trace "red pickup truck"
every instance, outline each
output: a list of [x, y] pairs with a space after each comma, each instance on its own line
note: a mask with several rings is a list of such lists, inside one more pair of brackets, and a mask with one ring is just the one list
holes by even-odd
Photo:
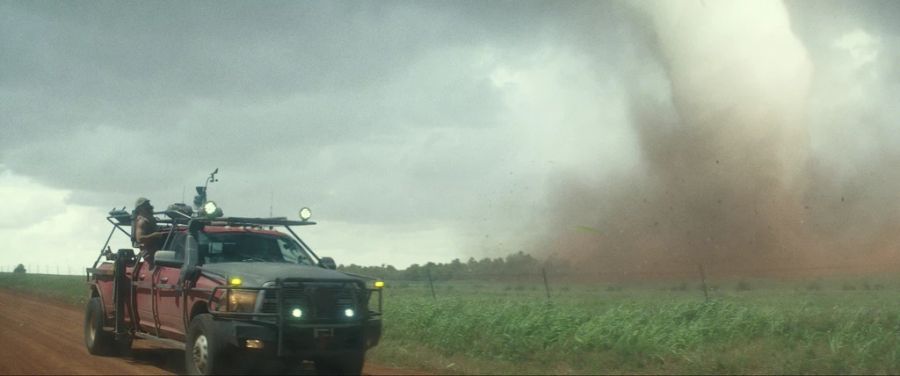
[[87, 271], [90, 295], [85, 318], [85, 344], [91, 354], [113, 355], [128, 350], [135, 339], [156, 341], [184, 349], [186, 371], [191, 374], [247, 373], [262, 362], [276, 361], [287, 366], [306, 360], [312, 361], [319, 373], [360, 374], [366, 351], [378, 344], [381, 334], [381, 280], [336, 271], [334, 259], [316, 256], [291, 227], [316, 224], [307, 217], [297, 221], [280, 218], [218, 218], [179, 211], [167, 211], [154, 213], [166, 234], [162, 248], [151, 257], [142, 257], [132, 249], [120, 249], [113, 254], [109, 246], [110, 238], [118, 231], [130, 237], [131, 216], [123, 210], [114, 211], [107, 218], [113, 228], [100, 256]]

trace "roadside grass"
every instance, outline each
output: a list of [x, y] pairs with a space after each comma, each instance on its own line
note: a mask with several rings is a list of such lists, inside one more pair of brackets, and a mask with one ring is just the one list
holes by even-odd
[[49, 298], [80, 307], [84, 307], [89, 296], [88, 287], [84, 276], [62, 275], [33, 274], [0, 273], [0, 288], [15, 292]]
[[[900, 280], [889, 277], [845, 278], [787, 281], [763, 280], [716, 281], [708, 303], [696, 283], [680, 281], [633, 284], [560, 284], [552, 289], [549, 301], [541, 284], [474, 281], [435, 284], [435, 300], [426, 284], [390, 280], [384, 291], [384, 336], [380, 345], [369, 353], [368, 359], [387, 366], [423, 370], [439, 374], [797, 374], [900, 374], [900, 300], [896, 299]], [[47, 297], [82, 307], [87, 295], [83, 277], [0, 273], [0, 287]]]

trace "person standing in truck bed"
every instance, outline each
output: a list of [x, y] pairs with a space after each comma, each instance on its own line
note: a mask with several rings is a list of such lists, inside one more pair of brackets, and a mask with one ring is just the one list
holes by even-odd
[[156, 220], [153, 214], [153, 207], [148, 199], [140, 196], [135, 203], [134, 216], [132, 235], [133, 246], [140, 248], [141, 254], [144, 258], [151, 262], [154, 253], [161, 248], [166, 233], [158, 231]]

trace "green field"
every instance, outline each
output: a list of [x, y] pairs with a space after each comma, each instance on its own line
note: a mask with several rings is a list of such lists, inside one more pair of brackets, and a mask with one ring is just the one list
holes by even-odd
[[[900, 279], [880, 277], [792, 281], [739, 280], [713, 282], [708, 303], [697, 285], [679, 282], [624, 285], [572, 284], [551, 287], [551, 299], [547, 299], [543, 285], [496, 282], [465, 282], [439, 283], [435, 287], [436, 300], [425, 284], [389, 280], [385, 293], [385, 332], [382, 344], [369, 354], [371, 359], [383, 365], [426, 370], [437, 373], [716, 373], [833, 373], [900, 374], [898, 350], [900, 330]], [[82, 277], [16, 275], [0, 273], [0, 280], [6, 288], [50, 296], [75, 305], [83, 304], [85, 293]]]
[[373, 355], [384, 363], [451, 373], [702, 373], [778, 373], [858, 373], [897, 374], [900, 370], [898, 351], [900, 328], [900, 283], [883, 277], [775, 282], [738, 280], [715, 283], [707, 303], [697, 284], [675, 283], [648, 283], [636, 285], [588, 285], [570, 284], [552, 289], [549, 302], [542, 285], [474, 282], [436, 285], [436, 300], [427, 287], [397, 281], [386, 292], [385, 340]]
[[88, 296], [88, 287], [84, 276], [33, 274], [0, 273], [0, 287], [19, 293], [34, 295], [51, 298], [57, 301], [82, 307], [86, 304]]

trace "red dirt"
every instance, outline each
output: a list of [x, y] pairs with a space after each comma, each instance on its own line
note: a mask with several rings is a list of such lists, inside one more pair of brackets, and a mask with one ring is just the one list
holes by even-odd
[[[78, 375], [99, 375], [104, 374], [127, 375], [156, 374], [184, 374], [183, 351], [162, 347], [151, 341], [135, 340], [131, 355], [124, 358], [93, 356], [88, 353], [83, 342], [83, 312], [79, 308], [60, 303], [47, 301], [6, 291], [0, 290], [0, 322], [2, 326], [0, 337], [3, 348], [0, 352], [0, 374], [48, 375], [53, 374]], [[363, 373], [368, 375], [423, 374], [417, 371], [387, 368], [367, 363]], [[306, 374], [314, 374], [314, 370], [308, 369]]]

